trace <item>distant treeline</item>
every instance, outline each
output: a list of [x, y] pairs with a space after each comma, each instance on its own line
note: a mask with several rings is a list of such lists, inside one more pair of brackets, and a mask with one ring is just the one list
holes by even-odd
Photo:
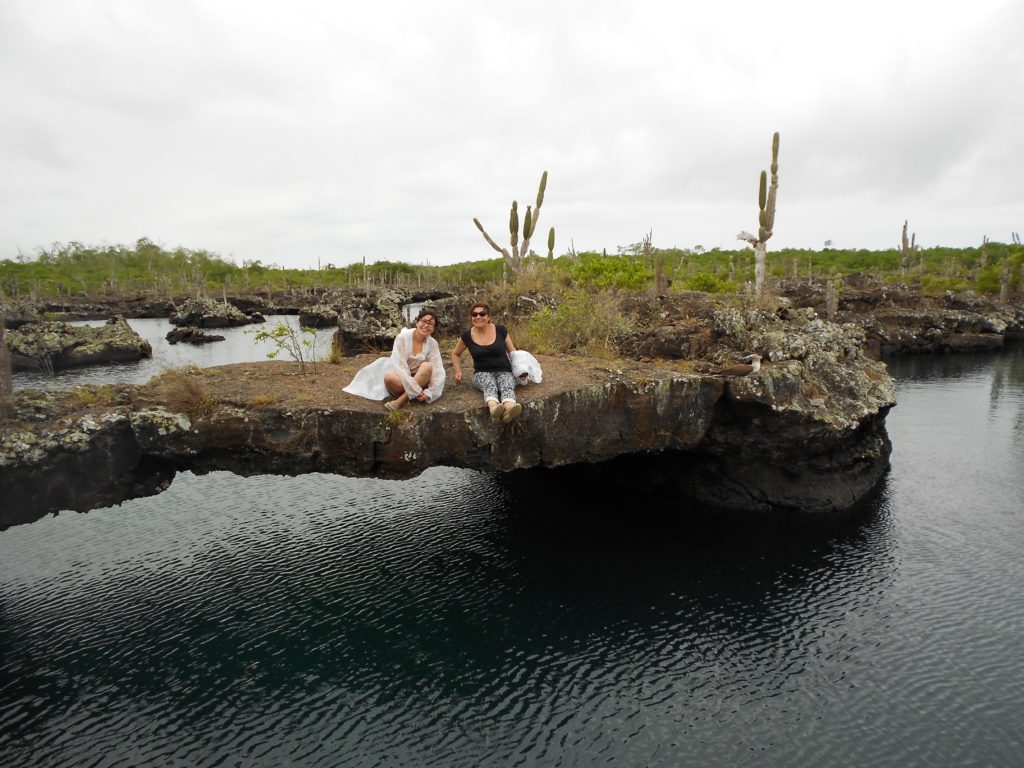
[[[485, 285], [510, 279], [500, 258], [442, 266], [413, 265], [400, 262], [357, 263], [341, 267], [327, 264], [318, 269], [287, 269], [251, 260], [238, 265], [206, 250], [166, 249], [142, 237], [131, 247], [122, 245], [95, 247], [78, 243], [56, 244], [34, 256], [0, 261], [0, 290], [8, 297], [148, 293], [159, 295], [184, 295], [226, 291], [234, 293], [301, 288], [336, 288], [368, 285], [414, 287]], [[768, 276], [820, 281], [853, 273], [864, 273], [887, 279], [918, 282], [925, 292], [974, 290], [981, 293], [1005, 295], [1024, 292], [1024, 245], [988, 242], [978, 247], [960, 249], [942, 247], [908, 250], [786, 249], [768, 252]], [[543, 281], [603, 288], [644, 289], [658, 284], [676, 290], [739, 292], [753, 277], [753, 250], [746, 248], [740, 250], [655, 248], [647, 241], [618, 249], [616, 254], [587, 252], [564, 254], [552, 259], [530, 256], [519, 280], [526, 282], [543, 277]]]

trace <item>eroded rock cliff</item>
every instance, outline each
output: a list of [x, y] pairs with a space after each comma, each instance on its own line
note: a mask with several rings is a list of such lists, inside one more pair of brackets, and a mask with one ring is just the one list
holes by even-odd
[[[598, 361], [541, 355], [545, 382], [520, 389], [523, 417], [509, 425], [492, 424], [476, 391], [450, 382], [442, 399], [431, 405], [412, 405], [395, 416], [375, 403], [340, 392], [358, 367], [373, 358], [364, 355], [301, 377], [293, 364], [268, 362], [172, 373], [143, 387], [121, 387], [113, 400], [81, 409], [51, 403], [35, 409], [39, 422], [26, 413], [0, 440], [0, 496], [7, 500], [0, 526], [25, 521], [57, 509], [84, 509], [159, 489], [175, 471], [227, 469], [241, 474], [327, 472], [358, 476], [406, 478], [438, 465], [499, 471], [604, 461], [627, 453], [681, 457], [672, 479], [678, 491], [722, 507], [799, 509], [813, 512], [847, 508], [876, 483], [888, 465], [889, 445], [884, 432], [884, 415], [893, 404], [893, 386], [882, 365], [841, 344], [831, 353], [823, 347], [837, 333], [824, 324], [818, 336], [806, 330], [802, 357], [770, 362], [758, 373], [740, 380], [696, 371], [689, 362]], [[738, 342], [765, 318], [741, 315], [721, 318]]]

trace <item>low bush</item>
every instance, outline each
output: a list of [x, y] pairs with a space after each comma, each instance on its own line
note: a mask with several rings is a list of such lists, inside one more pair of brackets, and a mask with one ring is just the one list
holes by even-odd
[[679, 287], [685, 290], [696, 291], [700, 291], [708, 293], [738, 293], [740, 290], [740, 286], [734, 282], [722, 276], [705, 272], [700, 272], [684, 280]]
[[212, 412], [215, 404], [201, 379], [206, 373], [193, 365], [181, 368], [168, 369], [150, 381], [141, 396], [145, 400], [152, 400], [175, 412], [184, 413], [194, 420], [207, 416]]
[[560, 353], [569, 353], [607, 359], [618, 357], [616, 342], [630, 332], [631, 324], [621, 312], [615, 295], [609, 292], [589, 293], [581, 289], [564, 292], [555, 308], [544, 307], [528, 320], [517, 327], [513, 338], [520, 347], [543, 354]]

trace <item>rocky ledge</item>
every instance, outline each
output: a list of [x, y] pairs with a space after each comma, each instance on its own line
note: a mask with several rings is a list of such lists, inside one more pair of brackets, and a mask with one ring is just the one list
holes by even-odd
[[[834, 296], [833, 320], [858, 324], [865, 330], [865, 352], [876, 359], [907, 355], [985, 351], [997, 351], [1005, 342], [1024, 340], [1024, 308], [1017, 302], [1002, 302], [970, 292], [927, 295], [917, 287], [881, 281], [861, 275], [849, 275], [839, 283]], [[828, 286], [823, 283], [811, 285], [801, 281], [785, 281], [779, 286], [780, 292], [794, 307], [814, 309], [820, 317], [829, 317]]]
[[[86, 509], [158, 490], [178, 471], [229, 470], [240, 474], [325, 472], [356, 476], [407, 478], [438, 465], [498, 471], [602, 462], [626, 454], [658, 455], [659, 465], [675, 492], [721, 508], [826, 512], [850, 508], [876, 484], [887, 468], [890, 445], [883, 426], [886, 413], [894, 404], [894, 388], [884, 366], [861, 354], [862, 331], [806, 318], [799, 329], [759, 310], [721, 309], [713, 317], [719, 340], [761, 353], [767, 361], [759, 372], [740, 378], [725, 376], [708, 361], [603, 361], [540, 355], [545, 383], [519, 389], [524, 408], [521, 419], [506, 426], [491, 423], [475, 390], [451, 381], [440, 401], [390, 414], [382, 405], [340, 392], [355, 371], [373, 357], [349, 358], [302, 376], [292, 363], [265, 362], [168, 373], [146, 385], [69, 396], [25, 395], [16, 418], [0, 438], [0, 526], [28, 521], [58, 509]], [[730, 347], [721, 347], [723, 363]]]
[[49, 321], [25, 324], [16, 330], [6, 334], [5, 342], [11, 353], [12, 370], [28, 369], [40, 366], [56, 369], [102, 363], [135, 361], [152, 357], [152, 346], [137, 334], [122, 317], [109, 318], [105, 325], [97, 327], [85, 326], [72, 326], [66, 323]]

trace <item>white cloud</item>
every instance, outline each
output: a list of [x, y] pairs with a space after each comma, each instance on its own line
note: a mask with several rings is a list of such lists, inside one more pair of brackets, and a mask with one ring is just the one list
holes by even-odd
[[1019, 183], [1024, 167], [1024, 62], [1018, 41], [1024, 10], [1009, 0], [981, 0], [972, 4], [886, 2], [839, 6], [809, 2], [690, 4], [579, 2], [488, 7], [465, 1], [433, 5], [401, 1], [364, 8], [325, 2], [92, 2], [8, 0], [0, 11], [0, 83], [3, 87], [0, 258], [55, 241], [130, 242], [143, 235], [164, 243], [293, 266], [384, 259], [439, 263], [494, 256], [470, 223], [477, 215], [498, 238], [512, 198], [532, 202], [541, 170], [551, 172], [540, 229], [556, 226], [559, 248], [609, 248], [636, 241], [650, 229], [657, 245], [736, 245], [735, 232], [754, 227], [757, 175], [769, 163], [771, 131], [781, 131], [779, 212], [773, 246], [819, 246], [827, 238], [840, 245], [876, 248], [894, 245], [906, 217], [924, 242], [964, 246], [1022, 229]]

